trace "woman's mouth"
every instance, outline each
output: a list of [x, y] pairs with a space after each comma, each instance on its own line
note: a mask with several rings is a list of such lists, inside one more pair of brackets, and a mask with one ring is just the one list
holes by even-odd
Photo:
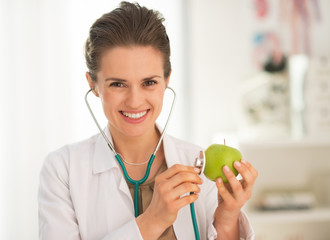
[[136, 121], [143, 120], [147, 114], [149, 110], [146, 110], [138, 112], [134, 112], [120, 111], [120, 112], [125, 118], [125, 119], [133, 121]]

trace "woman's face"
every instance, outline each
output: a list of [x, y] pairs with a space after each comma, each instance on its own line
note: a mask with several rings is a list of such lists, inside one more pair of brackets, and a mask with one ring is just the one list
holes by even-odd
[[168, 83], [168, 79], [164, 79], [164, 71], [162, 53], [154, 48], [147, 46], [134, 46], [130, 47], [117, 47], [106, 51], [101, 59], [101, 65], [100, 70], [97, 74], [97, 82], [95, 86], [96, 90], [102, 102], [104, 112], [108, 120], [111, 131], [116, 131], [127, 136], [135, 137], [140, 136], [154, 129], [155, 122], [160, 113], [162, 108], [164, 92]]

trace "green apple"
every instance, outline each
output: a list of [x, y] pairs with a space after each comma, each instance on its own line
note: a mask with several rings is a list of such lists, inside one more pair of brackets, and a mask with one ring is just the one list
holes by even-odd
[[228, 181], [223, 172], [223, 167], [226, 165], [230, 168], [235, 175], [237, 177], [238, 173], [233, 164], [234, 164], [235, 161], [241, 161], [242, 157], [240, 151], [236, 149], [226, 145], [216, 144], [214, 144], [210, 146], [205, 150], [205, 164], [204, 175], [211, 180], [214, 181], [218, 178], [221, 177], [224, 183], [227, 183]]

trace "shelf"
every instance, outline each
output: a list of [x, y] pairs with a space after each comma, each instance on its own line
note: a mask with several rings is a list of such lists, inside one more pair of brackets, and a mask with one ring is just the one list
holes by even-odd
[[242, 147], [255, 148], [279, 148], [277, 147], [286, 148], [294, 148], [298, 147], [302, 148], [325, 147], [330, 147], [330, 138], [326, 137], [315, 138], [309, 137], [305, 137], [297, 139], [291, 138], [275, 139], [271, 139], [249, 140], [240, 140], [238, 144]]
[[266, 137], [253, 138], [249, 138], [241, 136], [236, 132], [222, 132], [220, 133], [214, 134], [212, 141], [214, 143], [223, 143], [224, 139], [226, 139], [226, 143], [231, 146], [235, 147], [252, 148], [305, 148], [326, 147], [330, 147], [330, 136], [325, 135], [321, 136], [306, 136], [294, 138], [289, 136], [275, 137], [270, 136]]
[[252, 212], [248, 212], [248, 216], [252, 223], [257, 224], [283, 224], [294, 223], [319, 222], [330, 221], [330, 207], [328, 208], [319, 208], [303, 210], [278, 211]]

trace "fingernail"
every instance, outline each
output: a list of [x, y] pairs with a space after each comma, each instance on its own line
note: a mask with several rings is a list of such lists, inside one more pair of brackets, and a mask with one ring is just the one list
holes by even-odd
[[218, 178], [217, 181], [218, 184], [221, 184], [222, 183], [222, 179], [220, 178]]
[[194, 168], [194, 170], [196, 173], [200, 173], [200, 169], [198, 168]]
[[245, 164], [247, 164], [247, 161], [244, 159], [242, 159], [241, 162]]
[[225, 164], [224, 169], [226, 172], [230, 172], [230, 170], [228, 166], [226, 165]]
[[241, 167], [241, 163], [237, 161], [234, 162], [236, 163], [234, 163], [236, 167]]

